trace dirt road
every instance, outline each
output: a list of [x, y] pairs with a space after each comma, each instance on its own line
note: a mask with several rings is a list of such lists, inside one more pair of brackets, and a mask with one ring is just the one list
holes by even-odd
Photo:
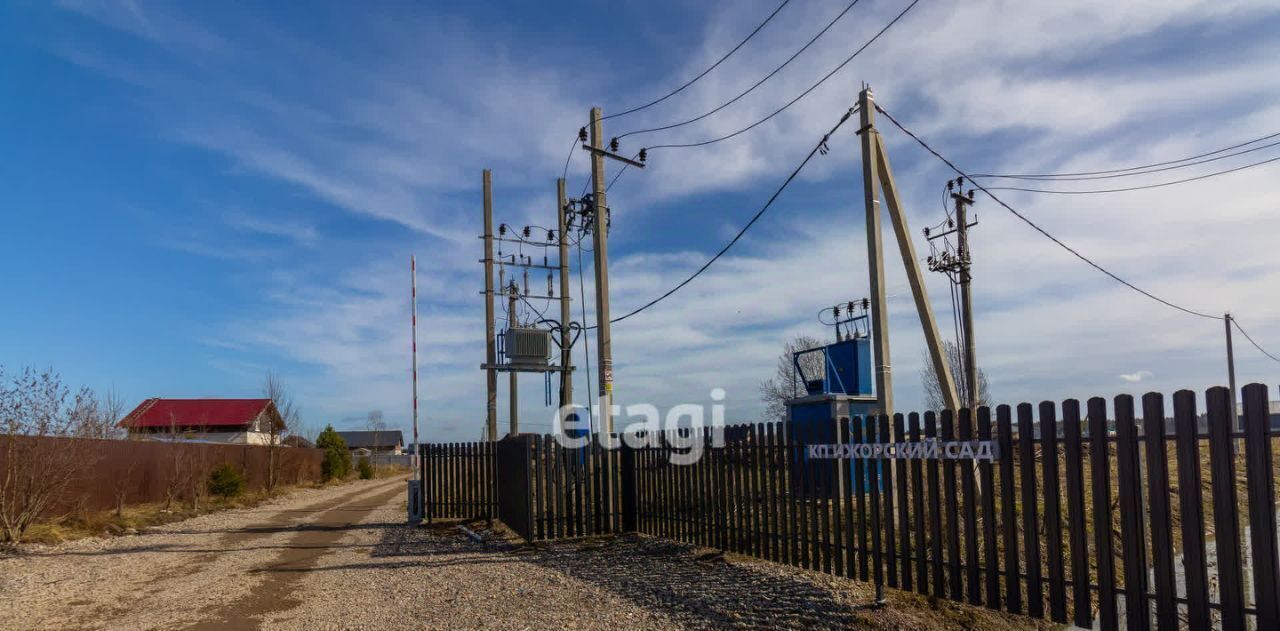
[[475, 629], [718, 629], [722, 628], [1009, 629], [1028, 628], [1030, 621], [953, 603], [930, 603], [920, 597], [890, 590], [888, 609], [866, 610], [873, 594], [867, 584], [634, 535], [528, 546], [512, 542], [479, 522], [471, 524], [484, 538], [474, 542], [449, 524], [416, 527], [404, 524], [403, 479], [353, 483], [342, 487], [305, 491], [257, 508], [203, 516], [140, 535], [29, 549], [19, 557], [0, 557], [0, 629]]
[[137, 535], [105, 540], [86, 540], [50, 547], [32, 547], [16, 557], [0, 557], [0, 629], [91, 628], [132, 629], [159, 628], [254, 628], [258, 618], [302, 604], [291, 595], [300, 574], [337, 546], [378, 508], [403, 506], [404, 479], [388, 479], [301, 492], [255, 508], [206, 515]]

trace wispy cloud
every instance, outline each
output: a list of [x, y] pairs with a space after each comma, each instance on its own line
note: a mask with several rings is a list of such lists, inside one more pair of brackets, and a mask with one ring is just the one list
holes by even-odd
[[281, 237], [291, 240], [300, 245], [311, 246], [317, 243], [320, 238], [320, 233], [314, 225], [300, 221], [284, 220], [279, 220], [242, 214], [231, 214], [227, 220], [230, 225], [239, 230], [277, 237]]
[[[599, 83], [619, 102], [636, 102], [699, 71], [731, 46], [757, 14], [736, 3], [713, 10], [688, 61], [656, 73], [648, 56], [612, 60], [610, 68], [560, 66], [535, 46], [518, 56], [486, 43], [508, 36], [435, 15], [373, 24], [353, 16], [350, 29], [378, 43], [370, 55], [345, 55], [277, 26], [254, 31], [250, 42], [220, 47], [217, 56], [235, 63], [211, 64], [206, 52], [166, 38], [165, 50], [190, 78], [139, 71], [143, 63], [85, 52], [84, 67], [125, 81], [162, 106], [161, 136], [214, 154], [238, 175], [270, 181], [358, 220], [409, 228], [403, 239], [376, 256], [397, 261], [419, 252], [424, 418], [452, 438], [471, 438], [484, 413], [478, 231], [479, 169], [494, 167], [500, 220], [549, 218], [551, 184], [585, 109], [579, 85]], [[869, 81], [881, 103], [966, 167], [998, 170], [1105, 169], [1197, 153], [1280, 129], [1280, 64], [1261, 41], [1219, 42], [1250, 21], [1280, 19], [1275, 2], [1185, 0], [1145, 3], [1092, 0], [1065, 4], [999, 1], [921, 7], [841, 74], [778, 118], [734, 140], [694, 151], [654, 151], [645, 173], [628, 172], [609, 197], [620, 223], [653, 213], [716, 215], [715, 193], [747, 191], [750, 203], [783, 177]], [[613, 329], [619, 398], [660, 403], [703, 400], [711, 387], [725, 387], [734, 418], [754, 418], [760, 409], [755, 390], [789, 335], [825, 334], [812, 318], [820, 307], [867, 293], [855, 136], [848, 127], [738, 247], [680, 293]], [[979, 199], [974, 245], [978, 356], [1001, 402], [1114, 393], [1125, 387], [1175, 388], [1220, 382], [1218, 329], [1159, 306], [1099, 275], [988, 201]], [[1255, 323], [1280, 321], [1280, 295], [1259, 289], [1280, 286], [1280, 253], [1274, 242], [1275, 172], [1261, 169], [1179, 187], [1123, 195], [1056, 198], [1009, 194], [1006, 199], [1053, 233], [1156, 294], [1205, 310], [1246, 309]], [[223, 333], [233, 344], [318, 369], [302, 387], [315, 408], [339, 417], [378, 406], [401, 416], [408, 406], [407, 269], [363, 254], [343, 263], [343, 270], [264, 270], [265, 306], [229, 324]], [[728, 221], [702, 234], [672, 219], [637, 233], [616, 235], [612, 279], [615, 316], [638, 306], [682, 280], [727, 240]], [[843, 4], [824, 0], [790, 9], [754, 43], [677, 99], [632, 117], [609, 121], [608, 134], [688, 118], [728, 99], [775, 65]], [[732, 131], [765, 115], [808, 86], [901, 8], [879, 3], [866, 5], [762, 90], [698, 126], [623, 141], [629, 150], [657, 142], [699, 140]], [[881, 126], [914, 230], [941, 219], [937, 200], [948, 173], [885, 124]], [[900, 406], [920, 401], [920, 326], [909, 298], [891, 304], [893, 363]], [[244, 212], [228, 222], [237, 229], [314, 245], [321, 231], [303, 219]], [[525, 379], [524, 417], [541, 415], [540, 380]], [[948, 285], [934, 274], [927, 281], [937, 314], [947, 313]], [[893, 252], [889, 253], [889, 293], [905, 293], [907, 281]], [[152, 33], [172, 24], [159, 9], [145, 13]], [[1241, 371], [1262, 374], [1261, 364], [1242, 356]], [[576, 157], [570, 177], [582, 178], [586, 162]], [[156, 39], [138, 25], [113, 27]], [[1136, 364], [1177, 369], [1128, 371]]]
[[1130, 383], [1136, 383], [1141, 382], [1152, 377], [1154, 373], [1144, 370], [1143, 370], [1132, 373], [1124, 374], [1120, 374], [1119, 378], [1123, 381]]

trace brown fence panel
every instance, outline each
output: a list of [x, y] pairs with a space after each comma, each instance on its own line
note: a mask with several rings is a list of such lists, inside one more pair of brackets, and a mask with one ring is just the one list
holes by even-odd
[[1156, 597], [1156, 621], [1159, 628], [1176, 628], [1178, 624], [1177, 594], [1174, 561], [1173, 533], [1168, 464], [1167, 434], [1164, 399], [1160, 393], [1149, 393], [1143, 396], [1143, 428], [1147, 462], [1147, 480], [1153, 572]]
[[999, 466], [1001, 485], [1001, 526], [1003, 533], [1005, 564], [1006, 608], [1013, 613], [1021, 613], [1022, 605], [1017, 532], [1017, 505], [1014, 472], [1014, 457], [1012, 433], [1011, 410], [1008, 405], [999, 405], [997, 409], [997, 435], [1000, 458]]
[[[684, 429], [629, 437], [648, 441], [641, 447], [564, 449], [548, 436], [531, 442], [528, 494], [531, 539], [636, 530], [657, 536], [1011, 612], [1103, 629], [1157, 627], [1271, 629], [1280, 624], [1280, 543], [1276, 539], [1275, 449], [1265, 386], [1245, 387], [1243, 430], [1232, 429], [1230, 393], [1220, 387], [1207, 391], [1207, 433], [1196, 413], [1196, 394], [1183, 390], [1173, 396], [1174, 433], [1170, 434], [1161, 394], [1144, 395], [1141, 428], [1130, 395], [1115, 397], [1109, 417], [1106, 399], [1090, 398], [1084, 416], [1077, 400], [1054, 404], [1007, 406], [953, 412], [832, 419], [832, 432], [819, 439], [847, 446], [839, 459], [809, 450], [814, 428], [783, 423], [726, 427], [723, 446], [710, 445], [718, 431]], [[428, 475], [428, 516], [485, 512], [493, 483], [490, 444], [426, 446], [424, 462]], [[971, 459], [935, 442], [974, 441], [995, 445], [995, 460]], [[696, 438], [703, 453], [693, 464], [674, 464], [671, 456], [688, 451]], [[1248, 518], [1250, 555], [1242, 555], [1242, 517]], [[1208, 551], [1205, 521], [1211, 515], [1215, 554]], [[1177, 459], [1176, 504], [1170, 470], [1170, 458]], [[922, 459], [902, 450], [927, 442]], [[891, 442], [901, 446], [895, 451], [867, 447]], [[1237, 471], [1232, 457], [1242, 451], [1244, 471]], [[1185, 588], [1179, 588], [1178, 565], [1183, 568]]]
[[1234, 402], [1229, 389], [1217, 387], [1209, 389], [1206, 397], [1210, 454], [1211, 481], [1215, 532], [1215, 546], [1223, 631], [1244, 631], [1243, 593], [1241, 569], [1240, 532], [1231, 432], [1235, 426]]
[[1093, 619], [1091, 601], [1088, 541], [1083, 481], [1083, 468], [1084, 458], [1082, 448], [1080, 405], [1076, 399], [1063, 402], [1063, 436], [1067, 499], [1068, 538], [1071, 557], [1072, 599], [1075, 625], [1082, 628], [1091, 628]]
[[1277, 539], [1270, 536], [1257, 536], [1257, 533], [1276, 533], [1277, 527], [1272, 457], [1272, 433], [1269, 418], [1269, 401], [1266, 385], [1251, 384], [1244, 387], [1243, 395], [1246, 463], [1248, 483], [1252, 562], [1254, 581], [1254, 600], [1257, 611], [1257, 629], [1280, 629], [1280, 553], [1277, 549]]
[[[266, 489], [271, 448], [262, 446], [135, 440], [111, 440], [16, 436], [15, 443], [18, 465], [45, 452], [73, 451], [79, 455], [71, 482], [60, 496], [52, 499], [46, 516], [55, 516], [78, 512], [93, 512], [114, 509], [118, 501], [126, 505], [165, 501], [172, 490], [175, 501], [189, 501], [192, 492], [203, 493], [211, 471], [224, 463], [237, 467], [245, 479], [247, 490]], [[280, 446], [276, 448], [278, 483], [283, 485], [311, 483], [319, 480], [323, 450]], [[5, 449], [0, 449], [0, 472], [5, 466]]]

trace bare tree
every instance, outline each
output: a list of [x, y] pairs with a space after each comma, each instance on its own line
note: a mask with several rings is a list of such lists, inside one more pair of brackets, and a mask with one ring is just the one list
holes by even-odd
[[[922, 383], [925, 393], [927, 410], [940, 411], [946, 408], [945, 398], [934, 370], [931, 357], [926, 349], [922, 351], [924, 366], [920, 372]], [[950, 341], [944, 341], [944, 349], [949, 367], [958, 390], [957, 394], [963, 401], [964, 397], [962, 381], [965, 373], [962, 352], [958, 345]], [[978, 399], [977, 406], [988, 405], [992, 400], [989, 389], [989, 384], [985, 372], [979, 366], [978, 373]]]
[[18, 541], [30, 525], [46, 516], [79, 474], [89, 454], [82, 434], [83, 426], [80, 422], [94, 394], [83, 388], [68, 406], [69, 391], [63, 384], [59, 375], [48, 370], [38, 371], [28, 368], [10, 377], [0, 366], [0, 448], [3, 452], [3, 470], [0, 474], [0, 543], [12, 544]]
[[[763, 420], [770, 421], [787, 421], [786, 401], [806, 392], [803, 377], [794, 370], [793, 359], [794, 352], [820, 347], [826, 344], [818, 338], [806, 335], [798, 335], [785, 344], [783, 351], [778, 356], [773, 377], [760, 383], [761, 400], [766, 404]], [[800, 358], [802, 368], [811, 379], [823, 376], [824, 364], [820, 353], [806, 354]]]
[[376, 470], [377, 464], [378, 449], [380, 445], [379, 437], [381, 432], [385, 431], [386, 427], [382, 410], [373, 410], [368, 413], [366, 423], [366, 428], [373, 433], [373, 447], [371, 451], [371, 460]]
[[110, 439], [119, 437], [122, 431], [116, 426], [123, 414], [125, 404], [122, 398], [113, 389], [100, 397], [94, 396], [92, 391], [82, 388], [75, 397], [71, 411], [73, 423], [76, 427], [76, 434], [84, 438], [99, 439]]
[[267, 419], [268, 445], [268, 476], [266, 486], [268, 491], [273, 491], [278, 485], [281, 456], [280, 451], [283, 446], [283, 437], [298, 430], [300, 423], [300, 409], [296, 404], [294, 398], [277, 373], [269, 371], [264, 378], [262, 389], [264, 397], [271, 399], [280, 418], [278, 422], [274, 419]]

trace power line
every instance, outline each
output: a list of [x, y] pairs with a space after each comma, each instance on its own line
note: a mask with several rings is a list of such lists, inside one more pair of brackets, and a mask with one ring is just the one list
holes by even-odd
[[854, 0], [837, 15], [806, 43], [781, 64], [744, 91], [718, 106], [696, 117], [680, 122], [657, 127], [626, 132], [616, 137], [616, 139], [622, 139], [630, 136], [678, 128], [704, 119], [728, 107], [746, 96], [772, 78], [807, 50], [854, 7], [861, 0]]
[[1211, 315], [1181, 306], [1159, 297], [1146, 290], [1140, 288], [1103, 267], [1066, 244], [992, 193], [991, 190], [974, 181], [952, 162], [943, 156], [914, 133], [906, 128], [880, 106], [876, 104], [876, 110], [882, 114], [895, 126], [910, 137], [923, 148], [945, 164], [957, 174], [966, 178], [978, 189], [982, 191], [998, 204], [1038, 232], [1071, 254], [1112, 279], [1133, 290], [1159, 303], [1187, 314], [1209, 319], [1222, 320], [1221, 316]]
[[1232, 323], [1247, 340], [1260, 352], [1272, 360], [1280, 363], [1280, 358], [1270, 353], [1261, 347], [1239, 324], [1237, 320], [1234, 317], [1230, 319]]
[[[584, 332], [583, 341], [583, 348], [585, 359], [585, 376], [587, 384], [588, 403], [587, 407], [588, 423], [589, 429], [592, 429], [593, 422], [590, 399], [594, 394], [592, 389], [590, 355], [589, 345]], [[580, 295], [580, 305], [583, 325], [586, 323], [584, 269], [580, 239], [577, 244], [578, 268]], [[583, 332], [588, 329], [594, 327], [584, 327]]]
[[687, 278], [666, 292], [642, 306], [624, 315], [610, 320], [612, 324], [631, 317], [659, 303], [693, 281], [733, 247], [763, 215], [817, 153], [821, 152], [825, 154], [828, 140], [855, 112], [857, 108], [849, 108], [832, 128], [820, 140], [742, 229], [722, 248], [696, 271]]
[[660, 103], [684, 90], [708, 74], [740, 49], [769, 23], [791, 0], [783, 0], [783, 2], [752, 31], [731, 50], [706, 69], [692, 79], [667, 94], [645, 104], [601, 118], [601, 121], [634, 113]]
[[1027, 179], [1033, 180], [1046, 179], [1067, 179], [1079, 177], [1083, 179], [1094, 179], [1088, 176], [1097, 176], [1124, 173], [1186, 162], [1215, 155], [1275, 138], [1280, 136], [1280, 131], [1268, 135], [1212, 151], [1180, 159], [1117, 169], [1097, 171], [1066, 173], [1034, 174], [976, 174], [970, 177], [980, 178]]
[[761, 119], [739, 130], [723, 136], [699, 142], [678, 144], [665, 144], [648, 147], [648, 151], [667, 148], [688, 148], [705, 146], [730, 139], [751, 130], [778, 115], [805, 97], [837, 73], [864, 51], [899, 21], [918, 4], [920, 0], [914, 0], [891, 21], [858, 49], [814, 84], [777, 110]]
[[1048, 194], [1069, 195], [1102, 194], [1116, 193], [1159, 188], [1212, 178], [1275, 162], [1280, 161], [1280, 155], [1268, 159], [1216, 172], [1170, 181], [1153, 184], [1110, 189], [1064, 190], [1041, 189], [1025, 187], [991, 187], [983, 191], [1004, 190]]
[[[804, 98], [837, 73], [874, 43], [916, 6], [920, 0], [914, 0], [871, 38], [833, 69], [807, 89], [775, 111], [747, 126], [731, 133], [715, 138], [703, 141], [690, 143], [663, 144], [647, 147], [645, 151], [652, 151], [657, 149], [702, 147], [730, 139], [747, 132], [759, 126], [780, 114]], [[617, 181], [626, 170], [625, 164], [609, 184], [609, 188]]]

